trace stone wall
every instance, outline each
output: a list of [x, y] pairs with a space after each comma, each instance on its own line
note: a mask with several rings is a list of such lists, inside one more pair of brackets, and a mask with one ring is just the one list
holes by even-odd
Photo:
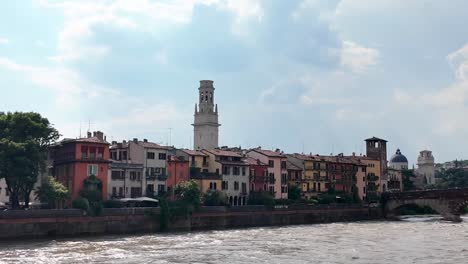
[[[81, 210], [45, 210], [11, 211], [0, 212], [0, 239], [36, 238], [62, 236], [149, 233], [158, 232], [160, 226], [158, 217], [160, 208], [125, 208], [123, 209], [104, 209], [101, 216], [97, 217], [85, 216]], [[246, 206], [233, 208], [219, 207], [205, 207], [188, 217], [177, 217], [170, 220], [169, 231], [187, 231], [238, 228], [261, 226], [275, 226], [365, 220], [381, 219], [381, 214], [377, 208], [373, 208], [350, 206], [319, 206], [309, 207], [268, 209], [262, 206]], [[153, 215], [148, 217], [149, 211]]]

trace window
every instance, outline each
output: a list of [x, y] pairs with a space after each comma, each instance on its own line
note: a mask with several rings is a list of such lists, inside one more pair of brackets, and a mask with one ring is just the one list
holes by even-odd
[[228, 190], [228, 182], [226, 181], [222, 181], [222, 190]]
[[242, 176], [245, 176], [246, 174], [246, 168], [244, 167], [242, 167]]
[[121, 154], [121, 160], [127, 160], [127, 151], [122, 151]]
[[282, 194], [283, 193], [287, 193], [288, 191], [288, 190], [287, 186], [282, 186], [281, 189]]
[[226, 166], [223, 166], [223, 174], [225, 175], [229, 175], [230, 173], [230, 167]]
[[147, 159], [155, 159], [155, 153], [153, 152], [147, 152]]
[[270, 160], [268, 161], [269, 167], [274, 167], [274, 160]]
[[98, 149], [97, 158], [102, 159], [104, 154], [104, 149], [103, 147], [99, 147]]
[[282, 169], [286, 169], [286, 161], [281, 161], [281, 167]]
[[269, 192], [272, 194], [276, 193], [274, 191], [274, 187], [273, 186], [269, 186]]
[[94, 164], [89, 164], [88, 167], [88, 175], [87, 175], [88, 177], [92, 175], [97, 176], [98, 174], [98, 165]]
[[163, 184], [158, 184], [158, 194], [165, 192], [165, 185]]
[[89, 150], [89, 158], [91, 159], [95, 159], [96, 157], [96, 147], [90, 147]]
[[217, 189], [217, 185], [216, 182], [210, 182], [210, 186], [209, 189], [212, 190], [216, 190]]
[[122, 197], [124, 196], [123, 189], [123, 187], [119, 187], [119, 196]]
[[82, 155], [81, 153], [81, 158], [84, 159], [88, 158], [88, 147], [84, 146], [81, 147], [81, 151]]
[[244, 181], [242, 184], [242, 193], [246, 194], [247, 192], [247, 185]]
[[239, 182], [235, 181], [234, 184], [234, 190], [239, 190]]
[[112, 187], [112, 195], [113, 197], [117, 196], [117, 192], [116, 187]]
[[159, 160], [166, 160], [166, 153], [159, 153]]
[[233, 175], [240, 175], [240, 168], [236, 166], [234, 167], [233, 168]]

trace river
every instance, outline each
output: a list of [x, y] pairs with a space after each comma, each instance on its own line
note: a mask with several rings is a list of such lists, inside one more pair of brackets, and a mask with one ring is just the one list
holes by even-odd
[[342, 223], [247, 229], [188, 233], [129, 236], [109, 236], [94, 238], [60, 239], [51, 241], [44, 240], [8, 243], [0, 242], [0, 263], [178, 263], [341, 263], [419, 263], [423, 264], [438, 263], [468, 263], [468, 217], [461, 223], [444, 222], [435, 216], [406, 218], [402, 221]]

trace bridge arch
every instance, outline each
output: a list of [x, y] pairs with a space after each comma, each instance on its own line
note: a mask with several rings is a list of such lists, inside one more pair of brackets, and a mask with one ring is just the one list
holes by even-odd
[[391, 216], [395, 214], [395, 210], [409, 204], [415, 204], [422, 207], [427, 206], [438, 212], [447, 220], [459, 222], [461, 220], [460, 216], [463, 212], [464, 208], [468, 205], [468, 188], [464, 189], [434, 190], [393, 193], [384, 193], [382, 196], [382, 202], [385, 216]]

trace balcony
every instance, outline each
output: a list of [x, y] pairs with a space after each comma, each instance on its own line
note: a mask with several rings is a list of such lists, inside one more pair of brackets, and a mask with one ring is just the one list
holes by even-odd
[[366, 178], [368, 182], [369, 181], [378, 181], [379, 179], [379, 177], [375, 175], [368, 174]]
[[217, 173], [207, 172], [202, 172], [200, 168], [196, 168], [192, 167], [191, 169], [190, 167], [190, 178], [193, 179], [206, 179], [221, 180], [222, 178], [222, 176], [221, 175]]
[[274, 177], [270, 176], [268, 179], [268, 183], [271, 184], [275, 184], [276, 180]]
[[168, 175], [164, 174], [160, 174], [162, 175], [157, 175], [157, 180], [160, 181], [166, 181], [168, 177]]

